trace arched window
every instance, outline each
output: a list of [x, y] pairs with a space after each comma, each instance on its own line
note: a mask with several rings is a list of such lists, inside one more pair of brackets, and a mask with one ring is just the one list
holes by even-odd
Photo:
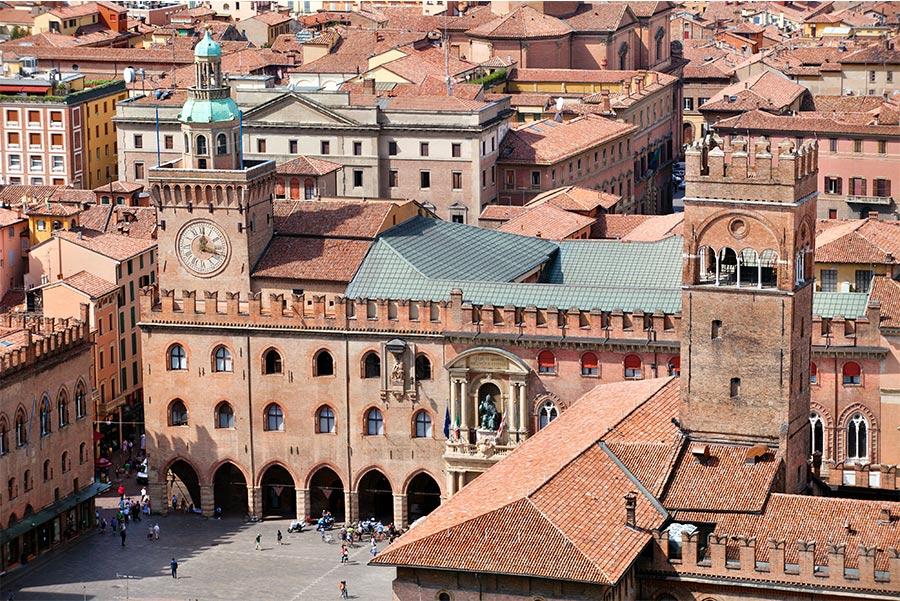
[[810, 384], [814, 385], [819, 383], [818, 379], [818, 375], [817, 366], [814, 362], [810, 362], [809, 371], [809, 378]]
[[655, 41], [656, 61], [662, 60], [663, 52], [663, 46], [664, 42], [665, 32], [663, 28], [659, 28], [655, 36]]
[[84, 385], [83, 383], [79, 381], [75, 389], [75, 393], [74, 397], [76, 413], [76, 419], [80, 419], [86, 416], [86, 395]]
[[[43, 462], [43, 481], [49, 481], [52, 477], [52, 470], [49, 458]], [[26, 486], [27, 488], [27, 481]]]
[[680, 376], [680, 356], [673, 356], [668, 360], [667, 365], [667, 372], [668, 376]]
[[5, 417], [0, 417], [0, 456], [7, 454], [9, 451], [9, 435], [8, 430], [9, 430], [7, 421]]
[[319, 408], [316, 413], [316, 433], [335, 433], [335, 415], [333, 409], [327, 405]]
[[169, 370], [187, 370], [187, 365], [186, 354], [184, 348], [180, 344], [176, 344], [169, 348], [168, 366]]
[[322, 349], [315, 355], [314, 364], [314, 376], [318, 377], [323, 376], [333, 376], [335, 372], [334, 367], [334, 358], [328, 350]]
[[861, 385], [861, 369], [858, 363], [850, 361], [844, 364], [842, 370], [842, 380], [844, 385]]
[[596, 354], [591, 352], [585, 352], [581, 358], [581, 376], [599, 376], [599, 362]]
[[738, 260], [736, 250], [726, 247], [720, 251], [719, 258], [719, 271], [717, 281], [717, 285], [733, 285], [737, 283]]
[[283, 368], [282, 365], [282, 359], [280, 353], [275, 349], [273, 348], [266, 351], [263, 358], [263, 374], [273, 374], [282, 373]]
[[184, 150], [185, 154], [190, 152], [190, 147], [189, 138], [188, 134], [184, 133]]
[[15, 478], [11, 477], [8, 481], [8, 487], [7, 485], [8, 492], [7, 499], [14, 499], [17, 495], [17, 490]]
[[415, 376], [417, 380], [432, 380], [432, 368], [430, 359], [425, 355], [421, 353], [416, 356], [415, 365]]
[[61, 460], [61, 473], [67, 473], [69, 469], [69, 461], [68, 452], [66, 451], [62, 453]]
[[730, 379], [730, 398], [737, 398], [740, 396], [741, 382], [741, 378], [735, 377]]
[[233, 365], [231, 352], [224, 346], [219, 346], [215, 348], [214, 357], [214, 363], [213, 367], [215, 372], [233, 372]]
[[50, 400], [46, 396], [42, 398], [40, 409], [40, 431], [41, 437], [49, 435], [52, 429]]
[[816, 453], [824, 454], [824, 423], [820, 415], [815, 412], [810, 412], [809, 419], [811, 427], [811, 446], [810, 455], [814, 455]]
[[198, 135], [196, 139], [196, 155], [208, 155], [207, 140], [205, 135]]
[[15, 419], [15, 426], [16, 446], [21, 447], [27, 444], [27, 436], [26, 419], [24, 411], [20, 409], [17, 413]]
[[760, 255], [760, 286], [766, 288], [777, 287], [777, 265], [778, 255], [773, 249], [765, 249]]
[[363, 378], [375, 378], [380, 377], [381, 373], [380, 367], [381, 363], [379, 355], [375, 352], [371, 351], [364, 356], [363, 365]]
[[79, 464], [83, 464], [86, 462], [87, 458], [86, 443], [82, 442], [79, 447]]
[[868, 457], [868, 424], [862, 414], [856, 413], [850, 419], [847, 424], [846, 433], [847, 445], [847, 460], [857, 462], [866, 460]]
[[544, 350], [539, 353], [538, 358], [538, 373], [543, 374], [556, 374], [556, 363], [554, 354], [548, 350]]
[[183, 401], [179, 399], [175, 399], [170, 405], [169, 412], [169, 426], [184, 426], [188, 425], [188, 411]]
[[69, 415], [67, 395], [65, 391], [61, 391], [58, 397], [57, 403], [58, 415], [58, 424], [61, 429], [69, 424]]
[[[25, 492], [30, 491], [33, 487], [33, 478], [30, 470], [25, 470], [23, 477], [23, 482]], [[48, 479], [46, 474], [50, 471], [50, 461], [46, 460], [44, 464], [45, 470], [45, 480]], [[26, 507], [26, 513], [28, 510]], [[30, 513], [26, 514], [30, 516]]]
[[627, 43], [623, 43], [620, 47], [619, 52], [619, 70], [627, 70], [627, 58], [629, 49]]
[[451, 597], [450, 593], [446, 592], [447, 591], [443, 591], [439, 593], [437, 597], [437, 601], [452, 601], [452, 597]]
[[366, 434], [371, 436], [382, 435], [384, 434], [384, 425], [382, 412], [376, 408], [370, 408], [366, 414]]
[[643, 375], [641, 358], [636, 355], [627, 355], [624, 360], [624, 374], [626, 379], [642, 379]]
[[539, 429], [543, 429], [545, 427], [551, 422], [558, 417], [558, 411], [553, 402], [548, 400], [541, 407], [539, 415], [539, 421], [538, 425]]
[[419, 410], [414, 417], [414, 437], [419, 438], [430, 438], [432, 435], [432, 420], [430, 414], [424, 410]]
[[223, 155], [227, 154], [228, 150], [227, 136], [223, 133], [219, 133], [216, 138], [216, 155]]
[[284, 415], [280, 406], [276, 403], [268, 405], [265, 412], [265, 431], [284, 431]]
[[216, 406], [215, 413], [215, 427], [219, 429], [230, 429], [234, 428], [234, 412], [232, 406], [226, 401], [222, 401]]

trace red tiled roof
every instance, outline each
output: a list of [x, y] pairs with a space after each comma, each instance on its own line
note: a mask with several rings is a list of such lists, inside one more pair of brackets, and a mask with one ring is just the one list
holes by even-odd
[[372, 241], [367, 240], [282, 236], [276, 235], [253, 271], [254, 277], [265, 277], [349, 283], [368, 251]]
[[896, 264], [900, 261], [900, 222], [889, 222], [876, 219], [864, 219], [862, 220], [851, 220], [835, 223], [831, 220], [828, 228], [818, 233], [816, 239], [815, 262], [820, 263], [851, 263]]
[[869, 297], [871, 301], [877, 301], [880, 303], [881, 327], [896, 328], [900, 328], [900, 283], [886, 276], [877, 276], [873, 279], [873, 283]]
[[341, 164], [317, 158], [304, 156], [299, 156], [276, 166], [276, 173], [287, 175], [313, 175], [317, 176], [326, 174], [336, 170], [342, 168]]
[[324, 237], [341, 237], [371, 240], [384, 229], [386, 220], [390, 212], [395, 205], [391, 202], [371, 201], [323, 201], [312, 202], [280, 201], [274, 202], [275, 231], [280, 234], [285, 234]]
[[621, 237], [622, 240], [635, 242], [640, 241], [644, 242], [657, 241], [673, 235], [682, 235], [684, 212], [672, 213], [672, 214], [653, 216], [639, 224], [633, 229]]
[[270, 26], [275, 26], [293, 20], [289, 15], [272, 11], [268, 11], [255, 15], [243, 21], [255, 20]]
[[501, 221], [505, 222], [527, 210], [525, 207], [513, 205], [496, 205], [492, 204], [485, 207], [482, 212], [479, 219], [483, 221]]
[[399, 110], [424, 111], [428, 112], [435, 111], [466, 112], [478, 111], [488, 106], [490, 103], [479, 100], [471, 100], [454, 96], [413, 96], [404, 95], [387, 98], [382, 105], [382, 111]]
[[900, 136], [900, 126], [884, 124], [875, 125], [875, 115], [846, 113], [802, 111], [793, 116], [783, 115], [773, 115], [764, 111], [752, 110], [736, 116], [720, 120], [714, 125], [718, 131], [733, 130], [744, 132], [748, 130], [762, 130], [782, 132], [795, 132], [812, 136], [816, 134], [871, 134], [883, 136]]
[[599, 208], [610, 209], [621, 200], [620, 196], [597, 190], [576, 185], [556, 189], [542, 194], [529, 201], [528, 206], [532, 206], [543, 203], [549, 204], [566, 211], [579, 211], [590, 212]]
[[523, 5], [506, 14], [486, 23], [482, 24], [467, 31], [467, 35], [474, 37], [481, 37], [491, 39], [528, 39], [564, 36], [571, 32], [572, 28], [563, 21], [552, 16], [542, 13], [527, 5]]
[[10, 205], [20, 205], [24, 196], [29, 202], [44, 201], [49, 199], [53, 202], [74, 203], [93, 202], [95, 198], [94, 194], [89, 190], [74, 189], [61, 186], [12, 184], [5, 186], [0, 191], [0, 203], [6, 203]]
[[117, 261], [123, 261], [148, 251], [156, 247], [156, 241], [111, 233], [97, 233], [91, 230], [77, 231], [58, 231], [55, 235], [66, 241], [88, 249]]
[[450, 76], [457, 77], [465, 73], [474, 71], [478, 66], [451, 56], [448, 60], [439, 48], [431, 47], [429, 49], [420, 51], [409, 48], [401, 49], [407, 52], [407, 56], [379, 65], [376, 69], [383, 68], [413, 83], [420, 84], [430, 77], [443, 77], [448, 72]]
[[[714, 95], [699, 108], [702, 110], [746, 111], [758, 109], [784, 110], [807, 90], [804, 86], [792, 81], [781, 75], [767, 70], [751, 80], [736, 83], [728, 86]], [[729, 101], [730, 97], [736, 97], [735, 102]]]
[[644, 0], [630, 0], [627, 5], [637, 17], [650, 17], [666, 10], [674, 8], [674, 4], [668, 1]]
[[653, 216], [646, 215], [600, 214], [598, 217], [592, 233], [592, 238], [613, 239], [620, 239]]
[[566, 18], [566, 22], [573, 30], [581, 32], [609, 32], [616, 31], [623, 22], [634, 19], [628, 16], [630, 3], [620, 2], [603, 2], [601, 3], [593, 3], [585, 7], [573, 16]]
[[83, 270], [61, 280], [65, 284], [85, 294], [91, 298], [96, 299], [118, 290], [119, 286], [95, 275]]
[[594, 115], [586, 115], [560, 123], [547, 119], [529, 124], [509, 131], [503, 139], [500, 148], [500, 160], [504, 162], [516, 162], [532, 164], [551, 164], [600, 144], [624, 137], [636, 129], [633, 125], [622, 123]]
[[588, 227], [594, 223], [595, 219], [558, 208], [550, 204], [541, 204], [533, 207], [526, 207], [526, 211], [514, 217], [500, 226], [498, 230], [528, 236], [534, 236], [552, 240], [562, 240]]
[[0, 227], [4, 227], [27, 220], [24, 216], [19, 215], [18, 211], [0, 207]]
[[34, 16], [30, 14], [30, 10], [21, 10], [13, 8], [4, 8], [0, 10], [0, 23], [12, 25], [23, 25], [32, 26], [34, 23]]

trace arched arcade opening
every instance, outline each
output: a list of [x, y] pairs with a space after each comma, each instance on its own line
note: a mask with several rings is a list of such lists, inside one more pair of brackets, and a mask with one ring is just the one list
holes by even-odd
[[244, 514], [248, 513], [248, 496], [246, 479], [242, 471], [232, 463], [226, 462], [216, 470], [213, 480], [215, 506], [226, 513], [233, 513]]
[[166, 502], [170, 501], [176, 495], [179, 505], [183, 498], [187, 506], [193, 502], [194, 507], [201, 508], [201, 499], [199, 478], [197, 473], [191, 464], [184, 460], [179, 459], [171, 464], [167, 471], [166, 477], [169, 487]]
[[393, 492], [390, 482], [384, 474], [376, 469], [372, 469], [360, 479], [357, 489], [357, 493], [359, 505], [359, 518], [365, 520], [373, 517], [385, 524], [393, 522]]
[[296, 516], [296, 499], [295, 486], [292, 476], [282, 465], [274, 464], [265, 471], [261, 480], [261, 485], [263, 516], [273, 516], [292, 517]]
[[315, 520], [319, 518], [325, 510], [331, 513], [337, 523], [345, 521], [344, 486], [336, 472], [327, 466], [323, 466], [316, 471], [310, 480], [309, 487], [309, 505], [310, 517]]
[[411, 479], [406, 489], [407, 503], [407, 518], [410, 524], [429, 514], [439, 506], [441, 501], [441, 492], [438, 483], [428, 473], [422, 472]]

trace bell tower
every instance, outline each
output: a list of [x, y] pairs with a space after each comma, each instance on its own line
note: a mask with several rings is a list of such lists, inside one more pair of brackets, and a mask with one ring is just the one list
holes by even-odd
[[698, 142], [686, 151], [686, 179], [682, 316], [684, 328], [681, 351], [682, 381], [681, 424], [692, 439], [750, 445], [764, 444], [778, 449], [786, 467], [783, 480], [786, 492], [796, 492], [806, 488], [809, 445], [809, 371], [812, 327], [813, 259], [816, 210], [817, 146], [811, 142], [794, 149], [790, 142], [781, 143], [774, 158], [765, 140], [758, 141], [752, 154], [743, 138], [734, 139], [729, 149], [710, 139]]
[[221, 46], [207, 33], [194, 49], [196, 84], [189, 88], [188, 97], [179, 115], [184, 142], [182, 158], [149, 169], [148, 178], [152, 200], [158, 209], [159, 287], [167, 290], [186, 291], [198, 294], [223, 292], [245, 298], [251, 293], [250, 274], [272, 237], [274, 225], [272, 201], [275, 181], [275, 165], [273, 161], [243, 160], [240, 135], [240, 110], [230, 95], [230, 87], [224, 83], [221, 68]]

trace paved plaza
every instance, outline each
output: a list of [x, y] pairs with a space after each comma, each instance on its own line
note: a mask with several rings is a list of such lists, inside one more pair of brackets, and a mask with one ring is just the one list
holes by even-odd
[[[3, 582], [1, 600], [6, 601], [11, 590], [15, 592], [14, 601], [37, 600], [58, 601], [135, 599], [160, 601], [215, 600], [288, 601], [338, 599], [338, 581], [347, 580], [351, 599], [389, 600], [394, 570], [364, 565], [371, 556], [368, 543], [358, 543], [350, 552], [350, 565], [339, 565], [340, 543], [324, 543], [315, 531], [287, 535], [288, 520], [271, 520], [253, 525], [236, 518], [217, 520], [191, 515], [176, 514], [168, 517], [156, 516], [128, 525], [126, 547], [122, 549], [119, 535], [93, 533], [35, 566], [32, 571], [8, 586]], [[146, 540], [147, 525], [160, 524], [160, 541]], [[178, 580], [172, 579], [168, 566], [173, 556], [179, 561]], [[257, 533], [262, 533], [262, 550], [256, 552], [254, 539]], [[285, 537], [283, 546], [277, 544], [276, 531], [280, 528]], [[126, 582], [119, 574], [133, 577]]]

